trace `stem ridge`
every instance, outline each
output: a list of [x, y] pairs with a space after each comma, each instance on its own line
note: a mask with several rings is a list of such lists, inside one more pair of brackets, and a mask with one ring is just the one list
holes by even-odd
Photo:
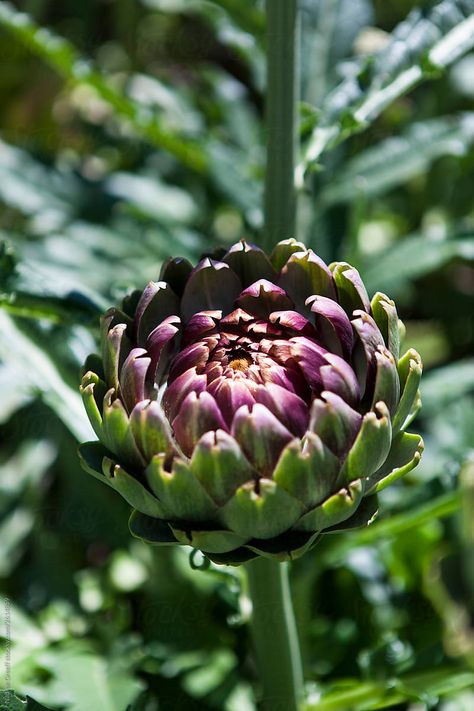
[[268, 252], [276, 242], [295, 236], [296, 212], [295, 167], [298, 148], [298, 120], [299, 76], [298, 55], [299, 37], [297, 0], [267, 0], [267, 77], [266, 108], [267, 158], [265, 180], [264, 209], [265, 220], [264, 239], [264, 247]]
[[249, 591], [252, 602], [251, 628], [262, 688], [262, 708], [266, 711], [297, 711], [303, 698], [303, 677], [299, 645], [289, 583], [287, 563], [280, 563], [263, 557], [259, 557], [245, 564], [248, 577]]

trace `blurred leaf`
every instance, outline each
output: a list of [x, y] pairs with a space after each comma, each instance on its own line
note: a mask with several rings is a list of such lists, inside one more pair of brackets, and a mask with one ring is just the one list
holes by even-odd
[[85, 323], [89, 325], [100, 316], [101, 312], [105, 309], [105, 303], [101, 301], [101, 297], [93, 292], [82, 287], [74, 288], [74, 284], [62, 273], [59, 278], [46, 280], [41, 273], [41, 263], [29, 263], [23, 261], [18, 265], [15, 260], [15, 270], [10, 273], [5, 285], [5, 293], [0, 293], [0, 307], [17, 316], [38, 319], [44, 318], [56, 323]]
[[187, 138], [174, 135], [162, 128], [156, 115], [120, 92], [114, 87], [88, 62], [81, 57], [70, 42], [37, 25], [27, 14], [18, 12], [13, 6], [6, 2], [0, 2], [0, 23], [35, 54], [41, 57], [57, 71], [74, 84], [86, 85], [95, 91], [103, 102], [112, 108], [117, 116], [130, 122], [137, 133], [145, 137], [156, 146], [167, 151], [189, 168], [201, 172], [205, 171], [206, 159], [198, 143]]
[[470, 392], [474, 392], [474, 359], [468, 359], [463, 361], [450, 364], [446, 366], [438, 368], [426, 374], [422, 381], [423, 416], [427, 417], [431, 416], [437, 412], [441, 411], [450, 403], [456, 401], [463, 395]]
[[0, 512], [2, 516], [0, 524], [0, 577], [6, 577], [11, 573], [18, 561], [22, 551], [21, 545], [32, 530], [35, 523], [38, 501], [42, 493], [40, 481], [48, 467], [52, 464], [56, 454], [55, 448], [45, 441], [35, 440], [24, 443], [8, 461], [0, 465]]
[[203, 698], [212, 692], [221, 684], [236, 665], [236, 659], [234, 653], [227, 649], [222, 649], [216, 651], [212, 656], [207, 658], [204, 666], [192, 670], [186, 674], [183, 683], [183, 687], [195, 698]]
[[67, 702], [67, 708], [71, 711], [117, 711], [125, 708], [143, 691], [144, 685], [127, 670], [124, 665], [109, 663], [103, 658], [90, 654], [70, 653], [66, 651], [61, 654], [55, 655], [51, 670], [54, 675], [54, 680], [51, 685], [53, 694], [61, 694]]
[[456, 548], [452, 547], [437, 553], [426, 575], [426, 593], [443, 621], [444, 629], [444, 644], [448, 655], [455, 658], [463, 657], [472, 668], [474, 661], [474, 527], [473, 523], [474, 485], [474, 460], [465, 462], [460, 475], [460, 484], [462, 499], [461, 523]]
[[51, 710], [27, 696], [24, 701], [20, 699], [10, 690], [6, 690], [4, 691], [0, 691], [0, 709], [5, 709], [5, 711], [51, 711]]
[[333, 547], [329, 548], [326, 559], [333, 564], [345, 556], [349, 550], [361, 546], [373, 544], [390, 537], [395, 537], [401, 534], [414, 529], [432, 521], [450, 516], [458, 511], [460, 507], [460, 495], [458, 491], [452, 491], [424, 504], [420, 504], [411, 510], [406, 511], [375, 522], [369, 526], [344, 536], [340, 534]]
[[13, 367], [7, 367], [5, 363], [2, 363], [0, 358], [0, 391], [2, 394], [2, 406], [0, 412], [0, 424], [2, 424], [10, 419], [11, 415], [30, 400], [31, 395], [25, 391], [23, 377], [21, 373]]
[[210, 0], [215, 4], [225, 9], [234, 20], [246, 31], [255, 35], [262, 34], [265, 28], [265, 17], [261, 7], [255, 6], [255, 3], [243, 3], [239, 0]]
[[366, 286], [371, 293], [381, 289], [395, 299], [408, 283], [440, 268], [456, 258], [470, 261], [474, 261], [474, 237], [466, 236], [435, 240], [420, 235], [405, 238], [386, 250], [364, 259], [361, 269]]
[[106, 186], [111, 194], [134, 206], [139, 211], [145, 215], [161, 221], [176, 223], [188, 223], [196, 217], [197, 207], [190, 194], [178, 188], [162, 183], [156, 175], [148, 177], [124, 173], [115, 173], [107, 179]]
[[261, 183], [256, 181], [249, 173], [248, 167], [243, 164], [241, 151], [233, 147], [214, 142], [209, 145], [209, 152], [210, 168], [214, 175], [216, 182], [226, 196], [244, 212], [247, 219], [254, 227], [260, 227], [263, 219], [261, 205], [263, 190]]
[[[62, 224], [64, 220], [72, 211], [74, 203], [78, 197], [79, 182], [72, 172], [68, 173], [48, 169], [32, 157], [28, 152], [0, 140], [0, 197], [4, 203], [17, 209], [24, 214], [32, 216], [42, 214], [48, 215], [48, 219], [57, 224]], [[0, 25], [1, 21], [2, 5], [0, 5]]]
[[465, 156], [474, 141], [474, 113], [466, 113], [459, 116], [429, 120], [412, 124], [404, 135], [387, 139], [381, 143], [358, 154], [344, 165], [336, 177], [322, 192], [319, 199], [326, 205], [352, 201], [357, 194], [371, 197], [382, 194], [420, 174], [426, 172], [432, 162], [443, 155]]
[[303, 160], [298, 169], [298, 181], [302, 182], [305, 171], [317, 162], [322, 153], [356, 132], [363, 130], [373, 122], [387, 106], [418, 84], [421, 80], [431, 78], [471, 49], [474, 45], [474, 0], [442, 0], [426, 12], [418, 7], [393, 31], [388, 46], [374, 57], [369, 57], [361, 64], [355, 63], [350, 76], [346, 79], [329, 95], [322, 108], [321, 118], [305, 147]]
[[2, 290], [9, 290], [14, 280], [17, 262], [13, 249], [6, 241], [0, 240], [0, 298]]
[[79, 393], [75, 391], [64, 381], [52, 360], [45, 352], [22, 332], [8, 315], [0, 310], [0, 358], [20, 373], [23, 381], [23, 387], [26, 392], [39, 393], [47, 404], [52, 408], [76, 438], [80, 441], [84, 441], [90, 438], [93, 434], [85, 413]]
[[35, 521], [35, 513], [26, 507], [18, 506], [10, 514], [2, 516], [2, 521], [0, 524], [0, 550], [2, 557], [0, 560], [0, 578], [5, 578], [11, 573], [18, 561], [18, 550], [20, 545], [32, 531]]
[[370, 25], [373, 19], [373, 10], [371, 0], [317, 0], [313, 2], [303, 3], [301, 8], [303, 25], [301, 58], [304, 87], [303, 96], [304, 100], [316, 106], [320, 106], [323, 98], [335, 83], [337, 63], [351, 52], [355, 40], [361, 29]]
[[306, 704], [305, 711], [348, 711], [375, 711], [375, 709], [388, 709], [409, 700], [430, 701], [440, 696], [444, 696], [463, 689], [471, 688], [474, 683], [474, 672], [452, 669], [448, 668], [414, 674], [396, 679], [391, 679], [388, 684], [364, 682], [352, 683], [348, 681], [339, 685], [343, 688], [331, 690], [322, 694], [319, 701]]

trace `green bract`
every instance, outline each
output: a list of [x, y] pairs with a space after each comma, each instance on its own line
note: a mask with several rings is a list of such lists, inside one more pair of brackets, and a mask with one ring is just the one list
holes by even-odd
[[239, 563], [261, 554], [282, 560], [298, 556], [310, 548], [322, 533], [367, 524], [377, 511], [376, 492], [417, 465], [423, 448], [421, 437], [404, 431], [419, 409], [420, 358], [413, 349], [400, 357], [400, 324], [394, 303], [380, 292], [370, 301], [358, 272], [347, 263], [327, 264], [296, 240], [281, 241], [270, 256], [241, 240], [219, 259], [205, 258], [194, 268], [184, 259], [173, 259], [164, 264], [160, 279], [128, 297], [120, 309], [112, 309], [102, 319], [102, 355], [89, 357], [81, 389], [89, 418], [99, 440], [80, 447], [83, 467], [118, 491], [134, 509], [129, 523], [133, 535], [158, 544], [182, 543], [197, 547], [216, 562]]

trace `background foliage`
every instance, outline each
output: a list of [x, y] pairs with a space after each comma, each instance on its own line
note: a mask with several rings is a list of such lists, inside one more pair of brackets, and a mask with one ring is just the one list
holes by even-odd
[[[128, 535], [126, 504], [79, 470], [76, 443], [91, 434], [77, 394], [80, 363], [95, 344], [98, 312], [129, 290], [157, 277], [162, 260], [173, 253], [195, 259], [200, 253], [245, 237], [259, 240], [265, 136], [263, 118], [265, 20], [262, 3], [236, 0], [82, 0], [24, 0], [11, 5], [0, 1], [0, 233], [0, 583], [5, 602], [2, 636], [11, 636], [11, 664], [3, 679], [21, 698], [0, 696], [10, 709], [67, 709], [71, 711], [251, 710], [258, 692], [245, 622], [249, 607], [240, 570], [213, 567], [201, 572], [190, 569], [189, 550], [148, 548]], [[424, 462], [414, 473], [384, 493], [379, 521], [367, 530], [327, 538], [292, 567], [292, 584], [309, 688], [308, 708], [321, 711], [380, 708], [455, 711], [474, 708], [473, 472], [467, 461], [474, 448], [474, 217], [472, 195], [474, 172], [474, 4], [471, 0], [420, 2], [409, 0], [303, 0], [302, 83], [299, 237], [328, 260], [347, 259], [360, 269], [371, 293], [380, 288], [396, 299], [407, 327], [407, 342], [420, 350], [426, 366], [423, 389], [424, 408], [416, 423], [427, 441]]]

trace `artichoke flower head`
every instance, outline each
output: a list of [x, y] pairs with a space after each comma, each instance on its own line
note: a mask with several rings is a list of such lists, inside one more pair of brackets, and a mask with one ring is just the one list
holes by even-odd
[[367, 524], [377, 511], [377, 491], [416, 466], [423, 447], [421, 437], [404, 431], [419, 409], [420, 356], [412, 349], [400, 357], [400, 323], [394, 303], [380, 292], [370, 301], [358, 271], [342, 261], [327, 266], [313, 251], [292, 239], [278, 243], [269, 258], [262, 250], [241, 240], [219, 258], [203, 258], [195, 268], [185, 259], [172, 259], [164, 264], [159, 279], [124, 300], [121, 309], [113, 308], [102, 318], [102, 354], [88, 357], [81, 388], [86, 410], [99, 440], [81, 446], [80, 453], [83, 467], [118, 491], [134, 509], [129, 523], [133, 534], [152, 543], [192, 545], [215, 562], [237, 564], [261, 554], [283, 560], [297, 557], [313, 546], [321, 534]]

